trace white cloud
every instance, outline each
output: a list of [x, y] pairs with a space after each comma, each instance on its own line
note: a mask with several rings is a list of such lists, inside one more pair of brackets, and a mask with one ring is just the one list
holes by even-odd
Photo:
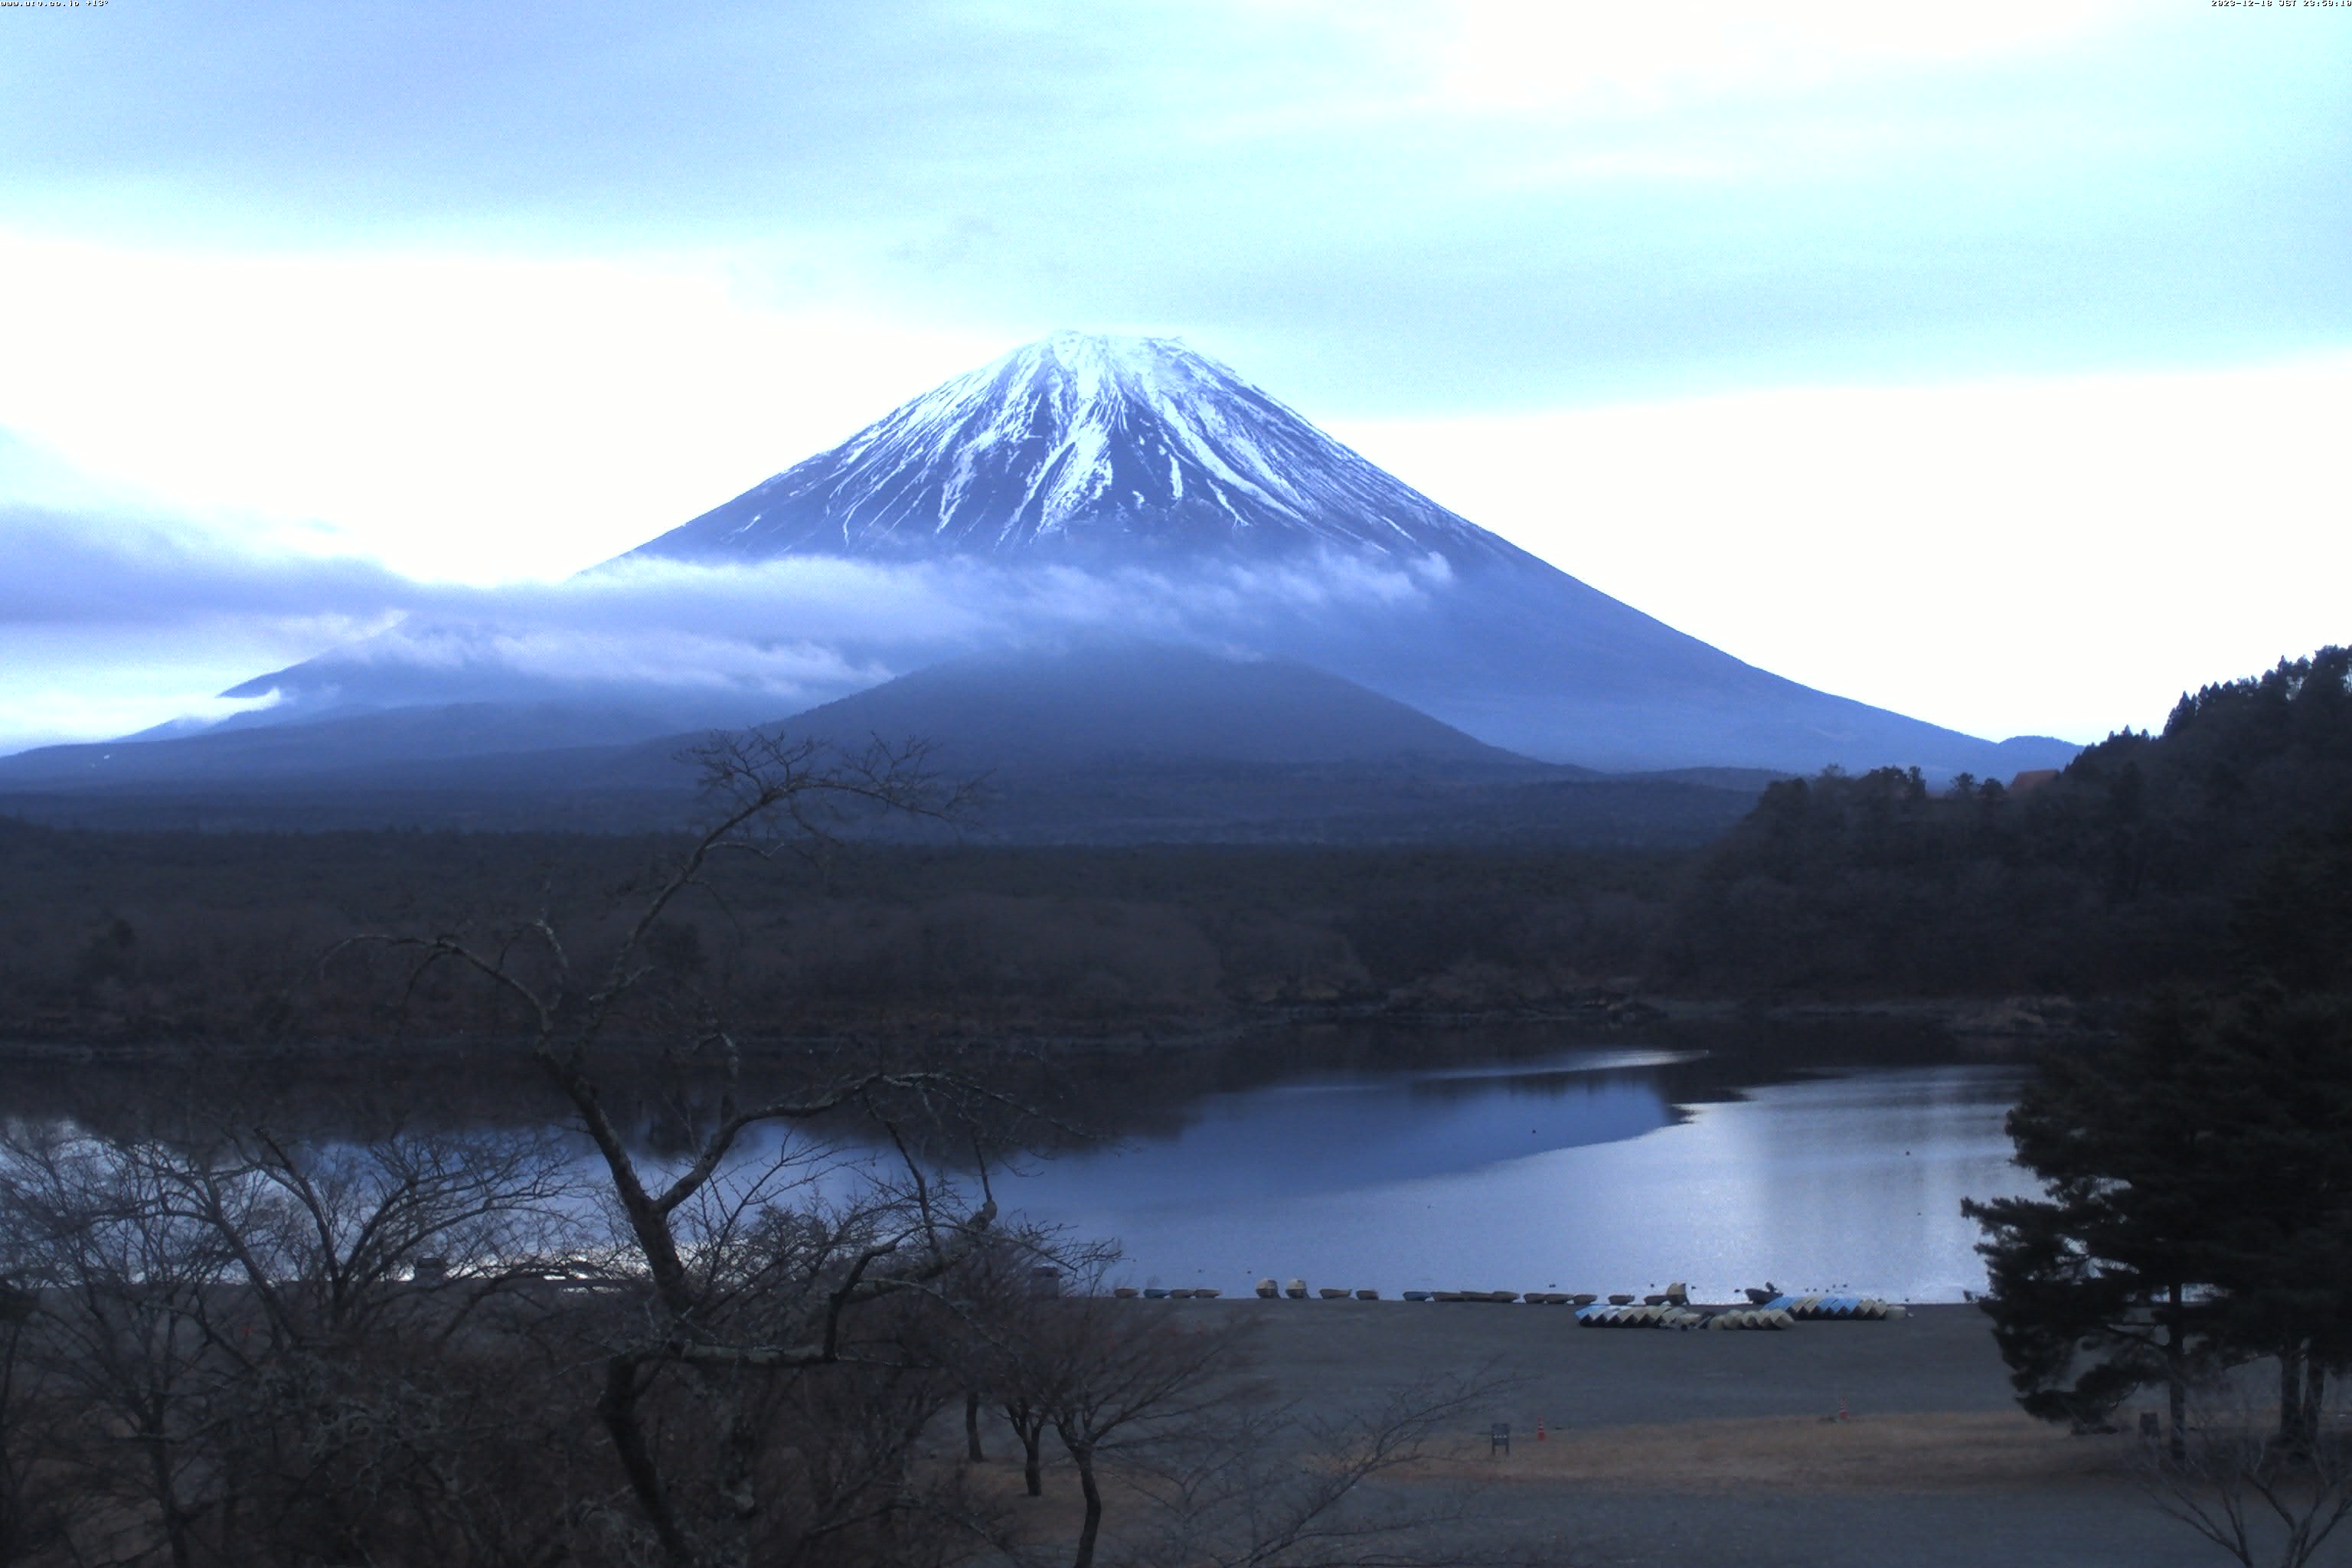
[[[99, 740], [135, 733], [181, 718], [208, 723], [268, 704], [220, 699], [208, 690], [185, 687], [190, 673], [184, 664], [132, 669], [118, 666], [110, 672], [112, 690], [91, 679], [86, 668], [69, 682], [57, 685], [29, 684], [0, 688], [0, 755], [45, 745]], [[0, 633], [0, 650], [11, 640]]]
[[271, 668], [332, 639], [327, 628], [273, 622], [213, 625], [194, 631], [186, 626], [70, 626], [0, 623], [0, 754], [44, 744], [118, 737], [179, 719], [215, 721], [266, 702], [221, 699], [217, 693], [259, 669]]
[[1339, 556], [1262, 565], [1236, 563], [1180, 577], [1151, 569], [1102, 570], [961, 560], [898, 564], [811, 559], [724, 566], [634, 559], [562, 583], [471, 584], [411, 581], [362, 561], [257, 550], [190, 526], [173, 531], [106, 517], [0, 507], [0, 752], [63, 740], [103, 739], [183, 717], [220, 718], [244, 705], [215, 693], [323, 654], [324, 663], [302, 678], [263, 689], [278, 699], [317, 706], [403, 691], [473, 698], [604, 687], [736, 700], [743, 719], [781, 717], [959, 652], [1006, 643], [1111, 632], [1223, 646], [1264, 626], [1411, 604], [1447, 586], [1443, 563], [1397, 566]]

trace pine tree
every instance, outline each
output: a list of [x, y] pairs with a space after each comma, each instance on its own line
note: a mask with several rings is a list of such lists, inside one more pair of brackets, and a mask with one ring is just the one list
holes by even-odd
[[2095, 1426], [2139, 1387], [2167, 1388], [2175, 1455], [2179, 1454], [2188, 1384], [2200, 1372], [2271, 1355], [2280, 1363], [2282, 1440], [2306, 1447], [2315, 1436], [2326, 1371], [2352, 1363], [2352, 1016], [2338, 1000], [2255, 986], [2218, 1003], [2172, 994], [2147, 1007], [2120, 1047], [2091, 1058], [2053, 1058], [2008, 1120], [2019, 1163], [2043, 1179], [2048, 1195], [1965, 1205], [1983, 1226], [1991, 1290], [1984, 1304], [2024, 1409], [2042, 1417]]
[[2043, 1180], [2048, 1196], [1965, 1204], [1988, 1234], [1978, 1249], [1987, 1261], [1991, 1290], [1983, 1302], [2023, 1408], [2039, 1416], [2092, 1428], [2141, 1386], [2166, 1386], [2174, 1443], [2181, 1441], [2189, 1382], [2217, 1352], [2217, 1316], [2210, 1296], [2218, 1212], [2209, 1131], [2198, 1100], [2196, 1051], [2173, 1006], [2159, 1006], [2121, 1048], [2091, 1058], [2052, 1058], [2007, 1119], [2018, 1162]]

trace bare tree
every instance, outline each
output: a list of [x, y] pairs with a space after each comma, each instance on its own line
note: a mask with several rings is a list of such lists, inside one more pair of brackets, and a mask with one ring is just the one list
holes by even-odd
[[[611, 1282], [635, 1290], [629, 1310], [608, 1323], [596, 1411], [657, 1554], [680, 1568], [743, 1562], [774, 1529], [787, 1395], [775, 1381], [854, 1364], [901, 1391], [918, 1369], [887, 1313], [883, 1333], [860, 1327], [867, 1307], [898, 1297], [918, 1298], [950, 1310], [959, 1267], [991, 1232], [996, 1205], [929, 1174], [902, 1127], [947, 1123], [1004, 1109], [1003, 1099], [966, 1075], [869, 1062], [781, 1096], [745, 1096], [740, 1047], [717, 1000], [663, 963], [665, 921], [692, 895], [712, 896], [711, 869], [727, 858], [822, 852], [846, 817], [951, 814], [962, 797], [940, 785], [919, 745], [843, 755], [755, 731], [716, 740], [699, 752], [712, 822], [644, 892], [634, 917], [600, 959], [573, 952], [545, 909], [520, 929], [488, 942], [458, 933], [359, 939], [415, 954], [411, 984], [443, 963], [472, 973], [522, 1010], [532, 1059], [564, 1098], [599, 1160], [617, 1243]], [[661, 1158], [643, 1153], [607, 1102], [598, 1053], [638, 1030], [667, 1040], [671, 1058], [715, 1067], [722, 1083], [716, 1100]], [[819, 1127], [853, 1112], [889, 1132], [902, 1157], [902, 1178], [840, 1181], [845, 1164], [823, 1142], [772, 1131]]]
[[222, 1348], [235, 1310], [223, 1290], [235, 1265], [215, 1227], [173, 1213], [147, 1151], [52, 1131], [0, 1144], [0, 1245], [7, 1248], [5, 1268], [38, 1302], [39, 1376], [88, 1414], [77, 1434], [86, 1440], [63, 1446], [56, 1458], [75, 1469], [87, 1519], [84, 1544], [110, 1519], [132, 1535], [152, 1529], [174, 1568], [192, 1568], [202, 1548], [201, 1526], [224, 1502], [205, 1445], [224, 1380]]
[[69, 1504], [57, 1472], [55, 1448], [66, 1435], [60, 1401], [41, 1385], [39, 1364], [33, 1345], [38, 1298], [16, 1285], [0, 1284], [0, 1565], [36, 1561], [61, 1546], [66, 1540]]
[[1025, 1495], [1033, 1499], [1043, 1497], [1043, 1439], [1051, 1424], [1051, 1411], [1039, 1392], [1040, 1385], [1022, 1378], [1017, 1373], [1003, 1384], [999, 1409], [1021, 1447]]
[[2284, 1437], [2242, 1383], [2226, 1377], [2209, 1381], [2191, 1391], [2187, 1439], [2176, 1447], [2150, 1442], [2137, 1462], [2137, 1479], [2156, 1506], [2247, 1568], [2306, 1568], [2352, 1512], [2352, 1436], [2323, 1426], [2315, 1409]]
[[[1508, 1385], [1490, 1370], [1454, 1383], [1416, 1384], [1372, 1394], [1361, 1406], [1328, 1417], [1271, 1402], [1251, 1372], [1249, 1349], [1258, 1321], [1231, 1309], [1166, 1307], [1093, 1293], [1033, 1301], [1003, 1338], [986, 1376], [1024, 1446], [1031, 1496], [1039, 1495], [1035, 1435], [1051, 1429], [1068, 1454], [1085, 1504], [1071, 1562], [1079, 1568], [1105, 1560], [1209, 1564], [1229, 1568], [1328, 1568], [1465, 1563], [1464, 1496], [1417, 1481], [1409, 1489], [1374, 1498], [1375, 1483], [1413, 1465]], [[1122, 1521], [1109, 1519], [1114, 1497], [1132, 1504]]]
[[1065, 1380], [1071, 1344], [1058, 1330], [1065, 1279], [1072, 1279], [1095, 1290], [1118, 1254], [1111, 1244], [1079, 1241], [1031, 1226], [998, 1226], [986, 1246], [971, 1251], [958, 1274], [957, 1343], [950, 1354], [966, 1383], [966, 1459], [974, 1464], [984, 1462], [978, 1434], [981, 1409], [992, 1408], [1006, 1422], [1022, 1451], [1025, 1495], [1043, 1496], [1043, 1443], [1054, 1422], [1050, 1394]]
[[[208, 1438], [215, 1468], [238, 1511], [228, 1549], [242, 1562], [310, 1563], [322, 1551], [355, 1560], [404, 1545], [425, 1558], [534, 1561], [566, 1537], [567, 1507], [526, 1478], [518, 1447], [536, 1447], [544, 1465], [549, 1430], [533, 1423], [563, 1399], [512, 1352], [510, 1294], [535, 1291], [573, 1255], [566, 1204], [577, 1188], [559, 1143], [548, 1133], [391, 1134], [365, 1143], [317, 1142], [236, 1125], [194, 1147], [142, 1149], [166, 1215], [210, 1226], [232, 1259], [242, 1321], [216, 1352], [230, 1378]], [[486, 1336], [474, 1320], [493, 1303], [505, 1310]]]
[[[196, 1133], [198, 1115], [173, 1137], [19, 1136], [0, 1148], [0, 1229], [26, 1319], [9, 1345], [52, 1405], [66, 1405], [47, 1464], [73, 1471], [79, 1498], [78, 1550], [104, 1561], [139, 1561], [156, 1552], [174, 1563], [312, 1562], [325, 1550], [341, 1561], [410, 1546], [438, 1561], [459, 1561], [466, 1546], [492, 1561], [529, 1561], [559, 1507], [526, 1523], [524, 1466], [494, 1462], [530, 1425], [520, 1364], [457, 1333], [495, 1289], [538, 1278], [532, 1243], [563, 1178], [545, 1136], [394, 1137], [367, 1145], [314, 1145], [262, 1132]], [[425, 1251], [459, 1262], [436, 1289], [416, 1278]]]
[[1029, 1369], [1035, 1384], [1027, 1396], [1045, 1415], [1076, 1468], [1085, 1505], [1073, 1568], [1089, 1568], [1096, 1555], [1106, 1507], [1102, 1481], [1105, 1464], [1174, 1441], [1234, 1398], [1244, 1345], [1254, 1323], [1227, 1314], [1194, 1323], [1098, 1293], [1038, 1303]]
[[1232, 1568], [1402, 1568], [1485, 1561], [1464, 1544], [1470, 1533], [1461, 1528], [1471, 1500], [1466, 1489], [1432, 1495], [1418, 1486], [1408, 1500], [1370, 1498], [1372, 1484], [1428, 1457], [1432, 1445], [1491, 1405], [1508, 1382], [1483, 1373], [1456, 1383], [1412, 1384], [1391, 1390], [1365, 1409], [1338, 1417], [1310, 1417], [1295, 1406], [1237, 1406], [1191, 1442], [1170, 1445], [1137, 1468], [1136, 1483], [1156, 1510], [1160, 1533], [1151, 1558]]
[[415, 1307], [419, 1279], [440, 1288], [434, 1314], [446, 1333], [457, 1324], [448, 1307], [521, 1274], [544, 1272], [551, 1251], [563, 1252], [569, 1205], [582, 1191], [556, 1139], [541, 1132], [430, 1136], [401, 1132], [364, 1143], [326, 1144], [289, 1137], [270, 1127], [230, 1125], [201, 1148], [184, 1152], [148, 1147], [156, 1192], [171, 1215], [213, 1226], [235, 1259], [238, 1273], [276, 1340], [289, 1345], [348, 1339], [377, 1328], [386, 1314]]

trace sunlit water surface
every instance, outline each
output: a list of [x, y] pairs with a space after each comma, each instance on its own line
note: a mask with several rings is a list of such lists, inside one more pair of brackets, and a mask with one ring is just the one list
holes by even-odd
[[1487, 1069], [1408, 1070], [1305, 1079], [1204, 1098], [1191, 1106], [1179, 1131], [1037, 1163], [997, 1192], [1032, 1217], [1123, 1247], [1122, 1282], [1244, 1290], [1259, 1277], [1304, 1278], [1310, 1288], [1643, 1291], [1682, 1279], [1702, 1299], [1736, 1299], [1739, 1287], [1837, 1288], [1910, 1300], [1955, 1300], [1985, 1280], [1960, 1200], [2027, 1191], [2000, 1125], [2023, 1076], [2012, 1066], [1954, 1065], [1848, 1069], [1738, 1091], [1738, 1098], [1677, 1108], [1664, 1079], [1683, 1058], [1666, 1051], [1576, 1052]]
[[[1843, 1040], [1832, 1031], [1686, 1030], [1655, 1046], [1580, 1046], [1541, 1028], [1405, 1027], [1254, 1035], [1226, 1050], [1072, 1061], [1067, 1070], [1095, 1092], [1080, 1121], [1129, 1130], [1120, 1139], [995, 1174], [995, 1192], [1008, 1208], [1085, 1240], [1115, 1240], [1125, 1251], [1113, 1282], [1244, 1290], [1262, 1276], [1348, 1289], [1649, 1291], [1678, 1279], [1716, 1300], [1767, 1280], [1796, 1289], [1839, 1288], [1912, 1300], [1951, 1300], [1984, 1283], [1960, 1201], [2028, 1190], [2000, 1126], [2025, 1075], [2021, 1067], [1955, 1059], [1951, 1042]], [[531, 1079], [369, 1079], [363, 1075], [289, 1102], [296, 1132], [345, 1140], [368, 1105], [391, 1123], [525, 1128], [563, 1112]], [[69, 1071], [41, 1078], [0, 1081], [0, 1109], [32, 1124], [138, 1124], [170, 1109], [170, 1082]], [[778, 1179], [810, 1183], [779, 1196], [854, 1201], [871, 1174], [893, 1175], [897, 1158], [842, 1127]], [[734, 1167], [756, 1173], [802, 1138], [771, 1126], [745, 1142]], [[633, 1121], [655, 1142], [651, 1096], [624, 1096]], [[603, 1173], [583, 1142], [578, 1154], [584, 1192], [601, 1186]], [[639, 1149], [650, 1170], [676, 1165], [676, 1137], [664, 1155]]]

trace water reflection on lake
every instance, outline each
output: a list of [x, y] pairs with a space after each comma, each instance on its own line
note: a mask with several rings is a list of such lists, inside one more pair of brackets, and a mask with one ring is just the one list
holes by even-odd
[[[1165, 1047], [1031, 1060], [1033, 1079], [1006, 1080], [1008, 1096], [1052, 1100], [1060, 1117], [1117, 1136], [997, 1181], [1006, 1205], [1086, 1238], [1118, 1238], [1128, 1254], [1123, 1280], [1240, 1290], [1263, 1275], [1349, 1288], [1645, 1291], [1679, 1279], [1715, 1300], [1769, 1279], [1788, 1288], [1836, 1287], [1916, 1300], [1955, 1300], [1984, 1279], [1958, 1201], [2025, 1190], [2000, 1124], [2025, 1074], [2019, 1065], [1960, 1059], [1951, 1040], [1920, 1028], [1753, 1026], [1727, 1020], [1578, 1042], [1557, 1026], [1318, 1026], [1252, 1032], [1224, 1046]], [[167, 1137], [222, 1115], [326, 1141], [362, 1139], [389, 1131], [538, 1127], [570, 1116], [520, 1054], [485, 1050], [465, 1059], [322, 1056], [225, 1071], [193, 1058], [177, 1068], [18, 1063], [0, 1069], [0, 1116]], [[712, 1085], [613, 1061], [606, 1105], [650, 1158], [676, 1160], [716, 1105]], [[860, 1124], [817, 1129], [845, 1141], [850, 1164], [829, 1186], [856, 1181]], [[772, 1157], [780, 1135], [772, 1128], [742, 1149], [748, 1163]], [[583, 1175], [598, 1176], [583, 1143]]]
[[1678, 1279], [1714, 1300], [1769, 1279], [1787, 1288], [1839, 1287], [1913, 1300], [1950, 1300], [1984, 1281], [1959, 1200], [2025, 1190], [2000, 1124], [2023, 1075], [2012, 1066], [1950, 1065], [1843, 1069], [1744, 1090], [1736, 1098], [1677, 1106], [1693, 1056], [1673, 1051], [1575, 1051], [1489, 1068], [1354, 1073], [1211, 1095], [1194, 1103], [1180, 1130], [1038, 1164], [999, 1194], [1032, 1216], [1123, 1243], [1131, 1282], [1243, 1289], [1261, 1275], [1349, 1288], [1647, 1290]]

